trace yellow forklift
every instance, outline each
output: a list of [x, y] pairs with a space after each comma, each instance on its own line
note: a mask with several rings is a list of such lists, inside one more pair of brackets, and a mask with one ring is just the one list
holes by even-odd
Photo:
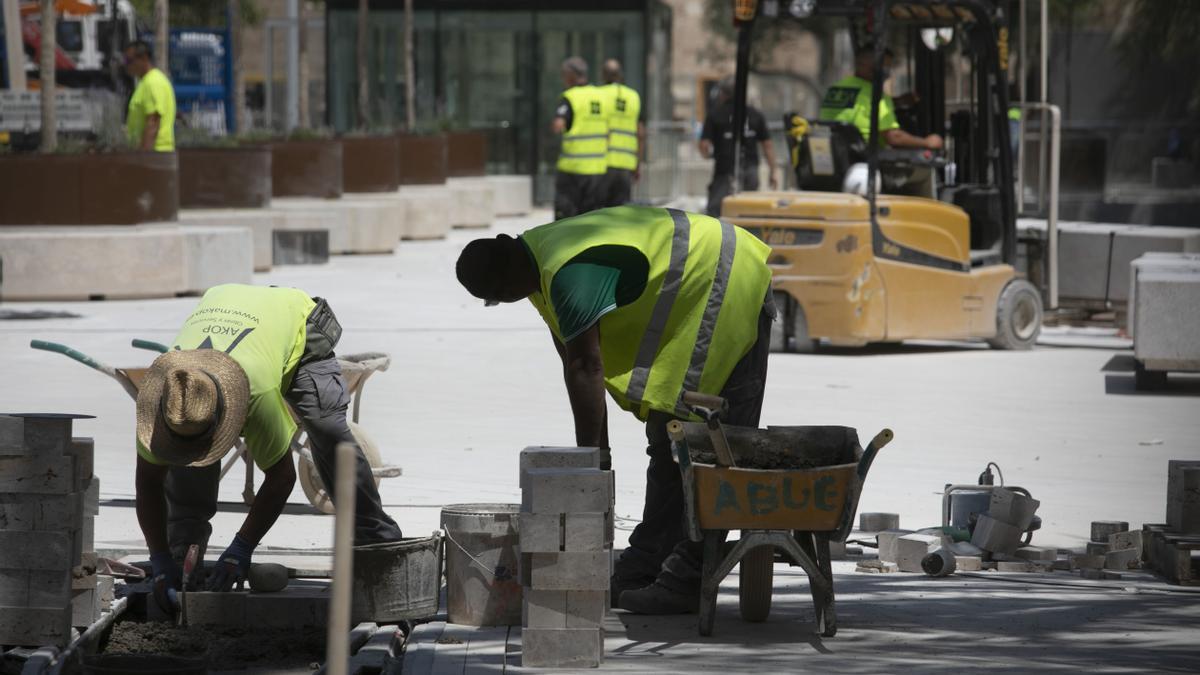
[[[857, 43], [873, 42], [875, 63], [869, 138], [850, 125], [785, 115], [789, 149], [799, 191], [744, 192], [724, 199], [721, 217], [754, 233], [772, 247], [773, 284], [780, 316], [772, 342], [776, 351], [811, 351], [820, 339], [838, 347], [916, 339], [982, 339], [1000, 349], [1029, 349], [1036, 341], [1043, 320], [1040, 290], [1017, 274], [1013, 163], [1007, 116], [1007, 28], [997, 3], [980, 0], [798, 0], [774, 3], [739, 0], [734, 13], [739, 31], [733, 129], [744, 126], [749, 49], [756, 20], [804, 20], [814, 15], [847, 19]], [[907, 31], [907, 58], [914, 67], [918, 104], [910, 118], [910, 134], [947, 133], [949, 153], [888, 148], [880, 142], [879, 111], [888, 38], [892, 30]], [[970, 99], [946, 115], [947, 39], [961, 40], [973, 74]], [[913, 191], [912, 177], [923, 173], [927, 187], [922, 197], [889, 193], [895, 190]]]

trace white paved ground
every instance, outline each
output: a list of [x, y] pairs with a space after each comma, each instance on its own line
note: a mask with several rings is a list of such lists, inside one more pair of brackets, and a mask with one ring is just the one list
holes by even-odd
[[[1046, 341], [1055, 343], [1026, 353], [995, 352], [976, 345], [930, 344], [772, 356], [762, 424], [842, 424], [857, 427], [867, 439], [885, 425], [897, 435], [872, 467], [859, 510], [899, 512], [906, 528], [939, 524], [940, 492], [947, 483], [972, 483], [988, 461], [998, 462], [1008, 483], [1024, 486], [1042, 501], [1043, 530], [1034, 543], [1081, 548], [1091, 519], [1127, 519], [1133, 526], [1164, 521], [1167, 459], [1200, 459], [1200, 379], [1180, 378], [1165, 393], [1136, 394], [1120, 340], [1083, 338], [1061, 331]], [[455, 502], [518, 502], [517, 453], [526, 445], [572, 444], [573, 433], [556, 355], [534, 310], [526, 304], [486, 308], [458, 286], [452, 267], [458, 252], [468, 239], [502, 231], [516, 233], [549, 217], [544, 212], [528, 218], [503, 220], [490, 231], [456, 231], [444, 242], [404, 242], [393, 256], [343, 256], [322, 267], [284, 267], [255, 277], [258, 283], [297, 286], [328, 299], [346, 328], [341, 351], [386, 351], [392, 355], [392, 369], [373, 378], [366, 389], [361, 419], [390, 462], [404, 467], [404, 477], [386, 480], [380, 488], [386, 505], [410, 536], [437, 529], [440, 506]], [[142, 545], [131, 505], [133, 404], [112, 380], [58, 355], [28, 349], [32, 337], [63, 342], [114, 365], [145, 366], [153, 355], [128, 346], [134, 336], [167, 342], [196, 299], [9, 305], [5, 308], [68, 310], [83, 318], [0, 322], [0, 411], [79, 412], [98, 416], [77, 424], [77, 435], [94, 436], [105, 505], [96, 527], [98, 547], [136, 547]], [[955, 629], [931, 633], [966, 645], [985, 636], [988, 608], [979, 595], [949, 593], [916, 614], [873, 613], [872, 598], [893, 597], [897, 577], [853, 581], [862, 609], [843, 617], [844, 634], [824, 645], [853, 645], [852, 619], [894, 631], [863, 660], [839, 661], [841, 667], [862, 671], [895, 670], [920, 661], [935, 643], [914, 641], [909, 634], [923, 625]], [[618, 514], [632, 520], [641, 512], [644, 435], [636, 420], [613, 407], [610, 433], [618, 485]], [[798, 632], [806, 621], [802, 588], [788, 625], [738, 633], [763, 654], [763, 665], [785, 669], [795, 655], [822, 653], [822, 644]], [[1064, 614], [1050, 595], [1021, 610], [997, 597], [1009, 622], [1051, 654], [1088, 626], [1072, 619], [1048, 634], [1040, 617]], [[264, 542], [279, 547], [328, 546], [333, 520], [307, 514], [298, 486], [290, 510]], [[1198, 603], [1176, 606], [1176, 595], [1139, 600], [1147, 615], [1197, 632]], [[654, 653], [686, 652], [686, 630], [671, 638], [637, 636], [631, 624], [629, 638]], [[217, 514], [214, 547], [233, 535], [243, 515], [234, 510]], [[1171, 643], [1176, 633], [1155, 621], [1144, 634]], [[221, 499], [239, 499], [241, 479], [226, 479]], [[894, 662], [874, 650], [884, 643], [907, 654]], [[718, 625], [740, 622], [735, 613], [722, 615]], [[935, 590], [923, 588], [906, 593], [933, 598]], [[1120, 644], [1120, 627], [1114, 626], [1110, 645]], [[1166, 647], [1151, 653], [1181, 655]]]

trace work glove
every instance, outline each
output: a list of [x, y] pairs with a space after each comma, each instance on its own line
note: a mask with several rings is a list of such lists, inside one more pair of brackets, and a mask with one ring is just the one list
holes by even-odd
[[182, 581], [182, 568], [175, 561], [172, 555], [169, 551], [161, 551], [163, 552], [151, 553], [150, 558], [152, 569], [152, 577], [157, 581], [160, 577], [164, 580], [166, 587], [178, 589]]
[[208, 577], [207, 590], [222, 592], [231, 590], [235, 584], [245, 580], [250, 569], [252, 553], [256, 545], [248, 542], [238, 534], [230, 545], [221, 555]]

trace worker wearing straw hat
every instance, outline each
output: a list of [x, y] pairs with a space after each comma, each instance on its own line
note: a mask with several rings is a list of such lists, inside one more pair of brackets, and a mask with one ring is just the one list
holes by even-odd
[[[221, 459], [243, 436], [250, 456], [265, 476], [246, 518], [206, 582], [209, 590], [227, 590], [248, 572], [253, 550], [280, 515], [297, 478], [288, 448], [297, 428], [288, 403], [309, 435], [315, 467], [332, 495], [335, 447], [341, 442], [355, 443], [345, 417], [350, 397], [333, 351], [342, 329], [326, 303], [295, 289], [228, 284], [209, 289], [175, 338], [172, 350], [158, 357], [144, 376], [137, 400], [137, 516], [150, 552], [154, 576], [168, 587], [180, 586], [180, 562], [190, 545], [198, 544], [203, 552], [213, 528], [209, 522], [216, 511]], [[358, 452], [355, 541], [359, 545], [400, 539], [403, 534], [383, 510], [369, 464]]]

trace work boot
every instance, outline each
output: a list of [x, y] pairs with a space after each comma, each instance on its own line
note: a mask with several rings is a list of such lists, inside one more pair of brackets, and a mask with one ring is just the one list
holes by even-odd
[[675, 590], [656, 581], [650, 585], [640, 589], [624, 591], [620, 596], [617, 605], [621, 609], [637, 614], [652, 615], [666, 615], [696, 613], [699, 607], [700, 595], [698, 591], [688, 592]]
[[627, 591], [638, 590], [646, 587], [654, 583], [655, 579], [654, 575], [650, 575], [635, 577], [621, 577], [614, 575], [610, 581], [610, 604], [612, 608], [618, 608], [621, 595]]

